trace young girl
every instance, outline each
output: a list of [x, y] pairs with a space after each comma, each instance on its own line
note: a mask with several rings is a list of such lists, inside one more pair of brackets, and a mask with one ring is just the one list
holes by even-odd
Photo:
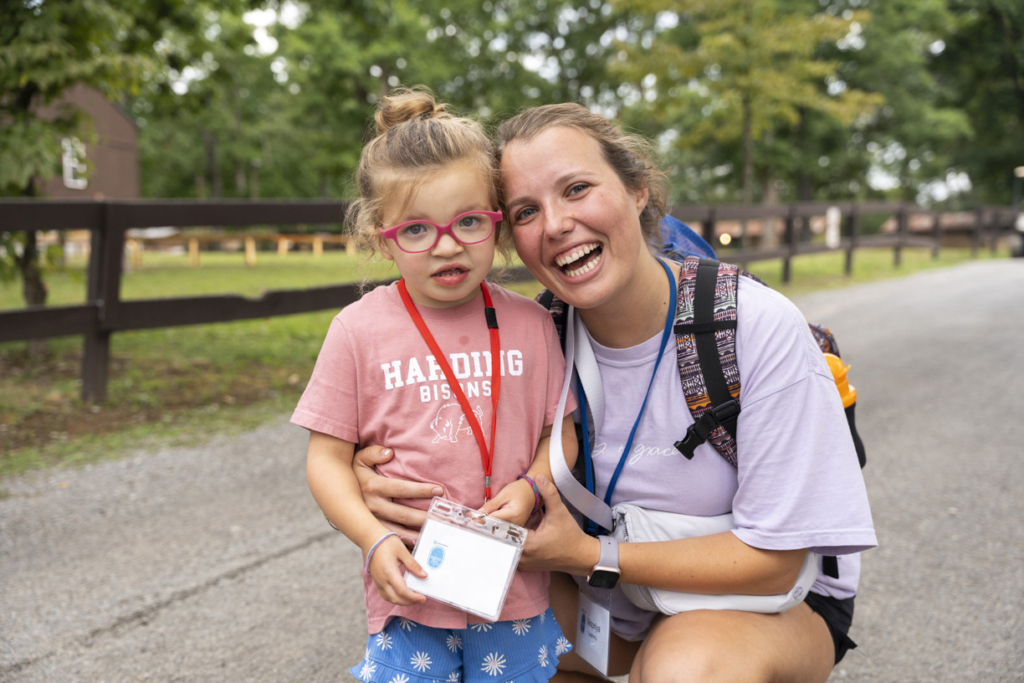
[[[499, 622], [492, 624], [408, 589], [401, 570], [427, 576], [398, 536], [374, 518], [364, 503], [351, 466], [355, 445], [388, 444], [396, 456], [377, 470], [386, 477], [434, 483], [436, 495], [522, 525], [539, 506], [535, 477], [551, 477], [546, 454], [564, 370], [559, 341], [548, 314], [535, 302], [485, 282], [497, 244], [508, 250], [495, 190], [496, 171], [489, 141], [478, 122], [450, 116], [429, 92], [402, 90], [382, 99], [376, 115], [376, 137], [365, 148], [356, 174], [360, 198], [351, 206], [347, 221], [361, 240], [395, 262], [402, 278], [398, 283], [375, 289], [333, 319], [311, 379], [291, 420], [311, 431], [306, 471], [311, 492], [329, 521], [362, 549], [365, 559], [363, 574], [369, 633], [365, 659], [350, 671], [364, 681], [411, 683], [491, 681], [543, 682], [553, 676], [559, 656], [570, 649], [548, 607], [548, 573], [515, 573]], [[557, 431], [567, 451], [575, 454], [575, 433], [570, 418]], [[424, 509], [429, 500], [405, 501]]]

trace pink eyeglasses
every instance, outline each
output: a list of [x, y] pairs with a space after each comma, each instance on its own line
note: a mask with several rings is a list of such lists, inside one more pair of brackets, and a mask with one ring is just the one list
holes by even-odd
[[426, 220], [409, 221], [380, 232], [381, 236], [395, 241], [399, 248], [408, 253], [421, 253], [432, 249], [443, 234], [449, 234], [460, 244], [469, 245], [486, 241], [493, 233], [496, 225], [502, 221], [504, 215], [500, 212], [484, 211], [471, 211], [456, 216], [449, 224], [442, 226]]

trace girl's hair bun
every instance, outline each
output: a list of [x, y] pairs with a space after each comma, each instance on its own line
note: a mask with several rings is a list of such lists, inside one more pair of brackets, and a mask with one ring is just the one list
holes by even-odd
[[387, 95], [382, 97], [375, 116], [376, 128], [376, 134], [381, 135], [390, 129], [402, 123], [416, 119], [439, 119], [452, 118], [451, 114], [447, 113], [445, 105], [436, 102], [432, 93], [429, 89], [421, 88], [397, 88]]

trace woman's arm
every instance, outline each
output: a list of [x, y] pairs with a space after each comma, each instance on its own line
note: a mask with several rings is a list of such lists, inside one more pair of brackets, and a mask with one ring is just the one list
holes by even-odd
[[356, 452], [352, 466], [362, 498], [371, 514], [389, 529], [397, 532], [403, 536], [415, 538], [426, 519], [426, 511], [392, 502], [392, 498], [407, 499], [422, 498], [426, 499], [443, 495], [443, 489], [435, 484], [415, 482], [387, 478], [375, 472], [375, 466], [390, 461], [394, 455], [393, 449], [375, 445], [363, 448]]
[[[776, 551], [756, 549], [745, 544], [729, 532], [719, 534], [675, 541], [644, 543], [622, 543], [619, 547], [620, 582], [698, 593], [719, 594], [773, 595], [788, 591], [795, 583], [807, 550]], [[547, 478], [537, 481], [546, 509], [545, 517], [537, 529], [528, 535], [520, 569], [536, 571], [558, 571], [586, 577], [597, 563], [600, 554], [599, 541], [583, 532], [564, 505], [554, 485]]]

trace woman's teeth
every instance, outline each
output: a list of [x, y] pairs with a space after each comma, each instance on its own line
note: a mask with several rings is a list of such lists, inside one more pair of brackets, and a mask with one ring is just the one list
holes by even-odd
[[599, 254], [576, 270], [567, 270], [563, 269], [569, 277], [573, 277], [584, 274], [595, 268], [601, 259], [601, 255]]
[[598, 253], [592, 258], [577, 268], [570, 268], [569, 266], [590, 254], [601, 247], [596, 242], [595, 244], [585, 245], [578, 248], [568, 254], [561, 256], [556, 259], [556, 264], [561, 267], [564, 273], [570, 277], [575, 277], [586, 273], [596, 267], [601, 260], [602, 254]]
[[583, 257], [599, 247], [599, 245], [595, 243], [595, 244], [586, 245], [582, 246], [567, 254], [561, 256], [556, 259], [556, 264], [563, 267]]

